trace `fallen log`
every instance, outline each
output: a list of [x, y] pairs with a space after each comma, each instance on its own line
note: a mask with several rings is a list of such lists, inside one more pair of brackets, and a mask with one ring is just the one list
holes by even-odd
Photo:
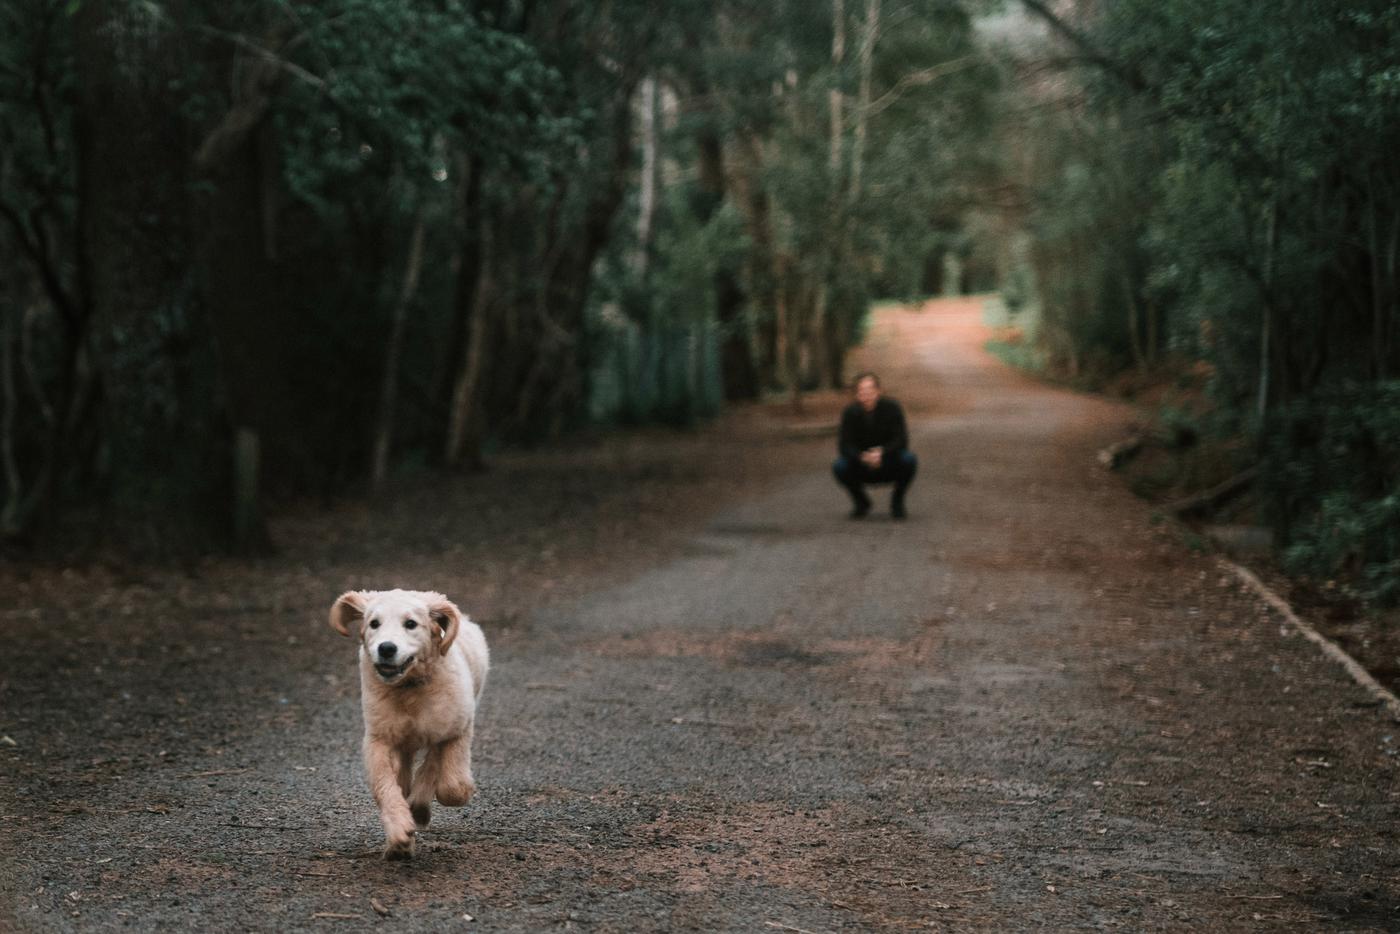
[[1248, 490], [1257, 477], [1258, 471], [1257, 467], [1251, 467], [1208, 489], [1170, 504], [1166, 508], [1179, 518], [1190, 518], [1210, 515], [1229, 502]]
[[1140, 452], [1147, 440], [1147, 434], [1139, 433], [1114, 443], [1103, 449], [1098, 454], [1098, 459], [1101, 464], [1108, 469], [1113, 470], [1125, 463]]
[[1236, 525], [1207, 525], [1201, 530], [1207, 539], [1220, 550], [1237, 558], [1265, 559], [1272, 555], [1274, 548], [1273, 531], [1266, 526]]

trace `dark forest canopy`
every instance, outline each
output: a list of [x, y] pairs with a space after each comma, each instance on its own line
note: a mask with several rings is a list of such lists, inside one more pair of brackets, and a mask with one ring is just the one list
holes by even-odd
[[1065, 373], [1202, 373], [1213, 405], [1210, 429], [1237, 440], [1238, 469], [1258, 470], [1263, 515], [1298, 568], [1350, 574], [1368, 595], [1400, 597], [1400, 161], [1400, 3], [1244, 0], [681, 2], [530, 2], [14, 0], [0, 7], [0, 532], [5, 545], [96, 542], [155, 552], [260, 542], [259, 500], [377, 488], [395, 469], [476, 469], [496, 445], [547, 439], [589, 422], [693, 422], [731, 401], [838, 385], [873, 296], [1000, 288], [1040, 363]]
[[255, 499], [379, 483], [396, 463], [476, 467], [491, 444], [554, 434], [591, 419], [690, 421], [726, 400], [837, 383], [873, 292], [916, 292], [957, 238], [998, 72], [975, 48], [972, 9], [944, 0], [853, 0], [819, 4], [754, 2], [511, 2], [15, 0], [0, 11], [0, 361], [5, 539], [18, 542], [59, 528], [104, 529], [122, 545], [160, 551], [259, 538]]

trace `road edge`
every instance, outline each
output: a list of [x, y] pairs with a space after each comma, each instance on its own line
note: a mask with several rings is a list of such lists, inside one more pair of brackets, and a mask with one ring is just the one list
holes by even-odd
[[1336, 643], [1320, 633], [1296, 614], [1288, 603], [1246, 568], [1227, 558], [1217, 557], [1217, 565], [1231, 572], [1260, 598], [1280, 614], [1289, 625], [1322, 650], [1324, 654], [1340, 664], [1356, 683], [1378, 700], [1394, 721], [1400, 722], [1400, 698], [1378, 682], [1359, 662]]

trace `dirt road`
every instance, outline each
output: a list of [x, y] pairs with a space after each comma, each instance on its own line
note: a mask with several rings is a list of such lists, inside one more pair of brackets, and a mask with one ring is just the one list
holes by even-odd
[[[211, 564], [182, 573], [8, 568], [7, 665], [0, 672], [0, 926], [28, 930], [828, 931], [838, 929], [1394, 930], [1400, 927], [1400, 854], [1396, 846], [1396, 729], [1340, 671], [1280, 624], [1096, 466], [1093, 455], [1130, 417], [1112, 404], [1035, 384], [984, 355], [976, 301], [881, 312], [859, 363], [881, 368], [890, 392], [906, 401], [920, 467], [907, 522], [850, 522], [829, 472], [831, 438], [810, 438], [757, 409], [679, 441], [651, 433], [555, 455], [514, 454], [490, 477], [401, 492], [390, 507], [284, 519], [276, 529], [284, 553], [257, 565]], [[439, 810], [411, 865], [379, 861], [380, 830], [360, 774], [353, 650], [325, 627], [324, 609], [347, 586], [439, 587], [482, 618], [496, 654], [476, 743], [480, 796], [462, 811]], [[835, 417], [830, 399], [804, 418]]]

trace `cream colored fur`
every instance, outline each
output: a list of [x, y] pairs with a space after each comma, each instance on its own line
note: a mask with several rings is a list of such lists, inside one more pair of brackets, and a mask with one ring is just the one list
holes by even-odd
[[[340, 634], [359, 639], [359, 664], [364, 725], [363, 754], [368, 779], [386, 833], [385, 859], [412, 858], [416, 831], [428, 825], [432, 800], [451, 807], [465, 804], [476, 791], [471, 769], [471, 749], [476, 709], [489, 667], [489, 655], [483, 631], [440, 593], [396, 590], [345, 592], [332, 607], [329, 622]], [[422, 760], [414, 771], [415, 758], [422, 752]]]

